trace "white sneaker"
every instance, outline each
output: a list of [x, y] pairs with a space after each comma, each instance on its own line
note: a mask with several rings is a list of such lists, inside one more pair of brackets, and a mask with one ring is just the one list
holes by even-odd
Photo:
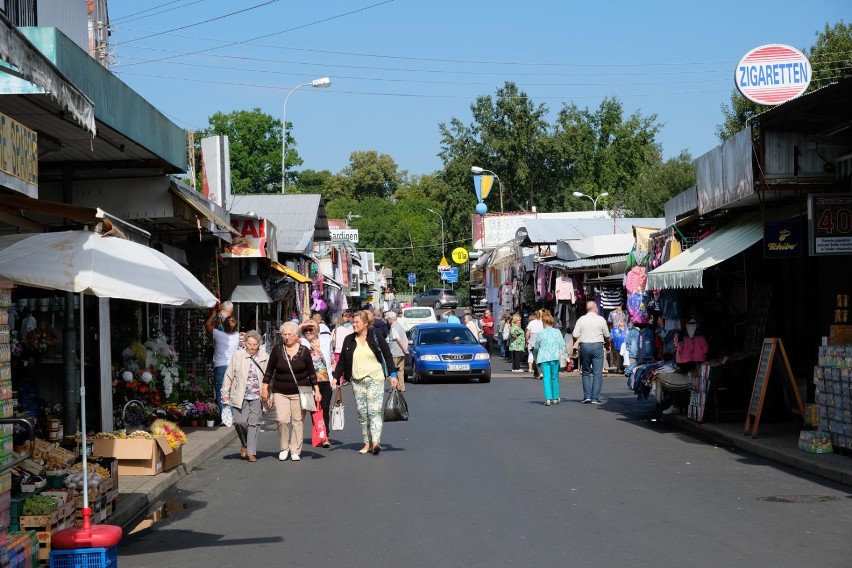
[[289, 453], [289, 451], [288, 450], [284, 450], [279, 453], [278, 459], [281, 461], [286, 461], [288, 457]]
[[551, 405], [551, 401], [550, 400], [546, 400], [544, 404], [545, 406], [549, 406]]
[[552, 401], [554, 405], [555, 404], [559, 404], [560, 400], [560, 399], [557, 398]]
[[673, 405], [668, 408], [662, 411], [662, 414], [667, 415], [676, 414], [674, 413], [679, 413], [679, 409], [677, 406]]
[[292, 454], [291, 459], [293, 461], [300, 461], [300, 455], [296, 454]]

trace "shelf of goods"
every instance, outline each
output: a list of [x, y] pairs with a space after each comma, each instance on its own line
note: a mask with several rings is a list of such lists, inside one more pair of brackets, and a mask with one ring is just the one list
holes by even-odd
[[814, 370], [814, 383], [816, 387], [816, 400], [819, 416], [819, 430], [830, 434], [833, 448], [848, 451], [852, 450], [852, 344], [844, 345], [828, 345], [820, 347], [818, 364]]

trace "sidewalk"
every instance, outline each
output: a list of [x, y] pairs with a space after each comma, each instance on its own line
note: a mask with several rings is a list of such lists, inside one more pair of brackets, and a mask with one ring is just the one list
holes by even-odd
[[709, 441], [725, 446], [733, 447], [758, 456], [846, 485], [852, 486], [852, 457], [840, 454], [814, 454], [798, 449], [799, 427], [793, 422], [760, 424], [755, 438], [743, 434], [745, 422], [721, 423], [697, 423], [680, 414], [664, 415], [664, 420]]
[[187, 443], [183, 448], [183, 463], [170, 471], [153, 476], [120, 476], [119, 481], [119, 493], [112, 516], [108, 519], [108, 524], [120, 526], [127, 532], [137, 523], [142, 520], [151, 506], [172, 486], [221, 449], [236, 439], [236, 432], [234, 428], [218, 426], [213, 428], [185, 428]]

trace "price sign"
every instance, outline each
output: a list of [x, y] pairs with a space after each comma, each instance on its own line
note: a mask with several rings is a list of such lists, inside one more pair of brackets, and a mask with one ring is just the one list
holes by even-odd
[[845, 255], [852, 254], [852, 195], [819, 195], [811, 194], [808, 198], [808, 217], [810, 252], [811, 256], [834, 255]]
[[469, 255], [467, 250], [462, 247], [458, 247], [453, 250], [451, 254], [453, 261], [457, 264], [462, 264], [468, 261]]

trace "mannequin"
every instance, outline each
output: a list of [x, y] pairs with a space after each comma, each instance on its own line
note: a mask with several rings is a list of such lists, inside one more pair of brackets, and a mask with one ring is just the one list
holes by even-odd
[[694, 315], [685, 325], [685, 329], [687, 334], [689, 338], [694, 338], [698, 326]]

